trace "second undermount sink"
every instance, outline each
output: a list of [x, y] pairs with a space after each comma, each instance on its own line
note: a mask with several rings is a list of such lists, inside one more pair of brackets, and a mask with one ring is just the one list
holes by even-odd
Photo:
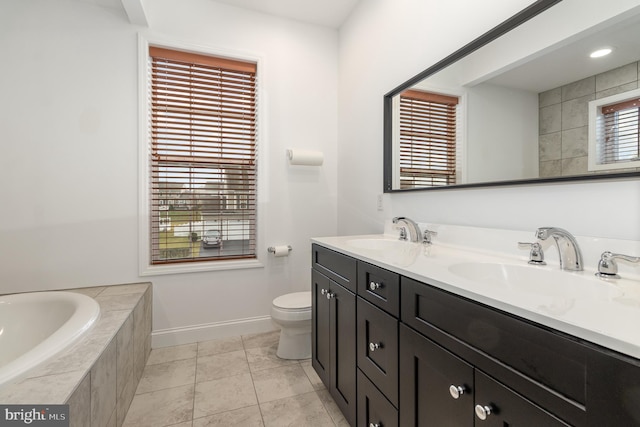
[[494, 287], [498, 287], [510, 293], [510, 291], [550, 298], [578, 300], [582, 299], [597, 300], [609, 300], [622, 295], [622, 291], [614, 285], [599, 279], [588, 273], [571, 273], [560, 270], [553, 270], [546, 266], [537, 266], [474, 262], [463, 262], [449, 266], [449, 271], [460, 277]]

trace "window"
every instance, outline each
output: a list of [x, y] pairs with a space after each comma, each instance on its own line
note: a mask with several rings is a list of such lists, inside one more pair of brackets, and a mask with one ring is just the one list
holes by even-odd
[[590, 131], [589, 164], [591, 170], [620, 169], [640, 166], [640, 140], [639, 136], [640, 120], [640, 91], [636, 90], [624, 94], [606, 98], [590, 103], [591, 124]]
[[416, 90], [408, 90], [400, 94], [399, 163], [400, 188], [405, 189], [409, 188], [451, 185], [456, 183], [456, 124], [458, 97], [450, 96]]
[[256, 63], [186, 52], [159, 47], [149, 46], [148, 66], [149, 172], [149, 264], [154, 265], [171, 264], [199, 261], [256, 259]]
[[633, 160], [638, 160], [638, 134], [639, 114], [640, 98], [628, 101], [602, 107], [602, 113], [604, 117], [604, 138], [600, 161], [602, 163], [623, 162]]

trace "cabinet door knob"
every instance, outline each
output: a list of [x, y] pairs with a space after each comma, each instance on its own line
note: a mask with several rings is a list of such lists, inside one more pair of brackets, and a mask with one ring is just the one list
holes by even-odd
[[331, 299], [335, 297], [335, 293], [327, 292], [326, 294], [326, 298], [330, 300]]
[[379, 423], [375, 423], [371, 422], [369, 425], [369, 427], [381, 427], [381, 424]]
[[328, 292], [327, 291], [326, 289], [321, 289], [321, 294], [324, 295]]
[[486, 405], [476, 405], [475, 408], [475, 412], [477, 417], [481, 420], [486, 420], [488, 415], [492, 414], [492, 409], [490, 406]]
[[383, 346], [379, 343], [375, 343], [371, 342], [370, 344], [369, 342], [369, 349], [372, 353]]
[[381, 288], [381, 283], [376, 282], [372, 281], [371, 281], [369, 285], [369, 289], [372, 291], [374, 291], [380, 288]]
[[465, 388], [466, 387], [462, 386], [451, 385], [449, 388], [449, 392], [451, 396], [455, 399], [457, 399], [462, 395], [465, 393]]

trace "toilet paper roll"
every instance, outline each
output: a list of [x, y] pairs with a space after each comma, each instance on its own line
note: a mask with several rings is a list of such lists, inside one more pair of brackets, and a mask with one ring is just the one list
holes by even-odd
[[288, 256], [290, 251], [289, 246], [285, 245], [281, 245], [279, 246], [275, 246], [274, 248], [274, 252], [273, 252], [275, 257], [281, 257]]
[[318, 166], [323, 164], [323, 153], [319, 151], [300, 150], [294, 149], [288, 149], [287, 152], [287, 156], [291, 165], [303, 165]]

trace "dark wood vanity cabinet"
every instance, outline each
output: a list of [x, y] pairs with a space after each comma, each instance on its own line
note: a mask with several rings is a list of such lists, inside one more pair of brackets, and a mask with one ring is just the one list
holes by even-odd
[[[533, 407], [544, 408], [570, 425], [586, 425], [587, 356], [586, 348], [577, 342], [531, 323], [417, 281], [403, 277], [401, 285], [402, 301], [401, 319], [403, 323], [472, 366], [478, 371], [488, 375], [505, 385], [516, 395], [525, 396]], [[510, 414], [516, 412], [489, 398], [498, 409], [487, 420], [496, 419], [498, 414]], [[486, 402], [478, 400], [475, 405], [485, 406]], [[481, 391], [475, 386], [475, 393]], [[401, 355], [404, 350], [401, 342]]]
[[405, 426], [539, 426], [551, 427], [568, 425], [499, 382], [404, 325], [400, 325], [400, 377], [407, 380], [400, 382], [400, 425]]
[[494, 426], [498, 427], [511, 426], [543, 426], [547, 427], [568, 425], [492, 378], [433, 342], [402, 324], [400, 328], [401, 353], [400, 364], [401, 368], [400, 396], [400, 426]]
[[640, 426], [640, 361], [430, 285], [318, 246], [314, 245], [313, 290], [313, 365], [352, 426], [498, 426], [502, 427], [555, 426]]
[[312, 365], [327, 388], [349, 423], [355, 426], [356, 418], [356, 298], [355, 294], [356, 260], [313, 244], [312, 297]]

